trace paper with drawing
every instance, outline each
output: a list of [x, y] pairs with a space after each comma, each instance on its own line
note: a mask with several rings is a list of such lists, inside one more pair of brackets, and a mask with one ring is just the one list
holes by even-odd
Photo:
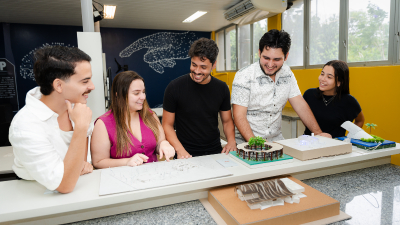
[[232, 175], [232, 173], [216, 162], [213, 158], [207, 156], [205, 157], [198, 157], [186, 159], [173, 160], [169, 162], [164, 161], [160, 162], [146, 164], [135, 167], [124, 167], [110, 168], [102, 170], [100, 184], [99, 195], [105, 195], [139, 190], [165, 186], [191, 182], [227, 176]]

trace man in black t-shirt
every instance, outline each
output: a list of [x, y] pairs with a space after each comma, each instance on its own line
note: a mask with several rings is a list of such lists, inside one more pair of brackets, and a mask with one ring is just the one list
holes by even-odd
[[[189, 51], [189, 55], [191, 59], [190, 73], [177, 78], [170, 83], [165, 90], [163, 106], [163, 127], [167, 139], [177, 152], [177, 158], [188, 158], [193, 156], [197, 156], [221, 153], [228, 153], [236, 150], [236, 144], [234, 134], [234, 126], [232, 118], [230, 102], [230, 93], [227, 85], [223, 82], [211, 76], [211, 71], [215, 69], [218, 52], [218, 48], [214, 41], [206, 38], [201, 38], [193, 43]], [[226, 146], [222, 149], [220, 141], [220, 135], [218, 127], [218, 113], [220, 113], [224, 131], [228, 142]], [[173, 126], [175, 122], [176, 133]]]

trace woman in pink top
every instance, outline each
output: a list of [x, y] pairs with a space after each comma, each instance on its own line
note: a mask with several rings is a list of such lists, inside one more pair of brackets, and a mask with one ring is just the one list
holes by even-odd
[[93, 166], [97, 168], [103, 168], [123, 166], [137, 166], [147, 162], [153, 162], [157, 161], [156, 153], [160, 155], [160, 160], [164, 155], [167, 160], [175, 155], [175, 149], [166, 141], [164, 131], [156, 114], [150, 110], [149, 106], [146, 100], [144, 80], [136, 72], [130, 71], [126, 71], [118, 74], [113, 81], [111, 93], [111, 110], [107, 112], [96, 120], [91, 140], [91, 150]]

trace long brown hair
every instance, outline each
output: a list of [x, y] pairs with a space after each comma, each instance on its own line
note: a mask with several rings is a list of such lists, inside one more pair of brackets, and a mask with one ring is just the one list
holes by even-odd
[[[349, 94], [350, 94], [349, 85], [350, 80], [349, 75], [349, 69], [347, 63], [343, 61], [339, 60], [334, 60], [327, 62], [323, 67], [327, 66], [331, 66], [334, 68], [335, 82], [335, 90], [339, 100], [340, 100], [342, 95]], [[323, 92], [318, 89], [317, 87], [317, 91], [320, 98], [322, 98], [322, 96]], [[340, 82], [340, 86], [338, 86], [339, 81]]]
[[[115, 120], [116, 124], [117, 134], [117, 156], [122, 156], [125, 151], [129, 155], [131, 152], [130, 145], [133, 145], [129, 134], [132, 134], [130, 125], [131, 123], [130, 108], [129, 110], [128, 98], [129, 88], [131, 84], [134, 80], [141, 79], [144, 83], [144, 79], [134, 71], [125, 71], [118, 74], [114, 79], [112, 83], [111, 98], [111, 110], [114, 115]], [[138, 111], [145, 125], [151, 129], [154, 135], [157, 141], [159, 136], [158, 122], [153, 116], [147, 101], [145, 98], [142, 109]]]

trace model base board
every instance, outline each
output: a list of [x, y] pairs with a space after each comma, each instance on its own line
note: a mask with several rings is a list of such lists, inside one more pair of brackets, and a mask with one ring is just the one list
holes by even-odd
[[[334, 199], [316, 190], [296, 179], [292, 177], [287, 178], [304, 188], [304, 194], [308, 197], [302, 198], [300, 204], [285, 204], [281, 206], [272, 207], [262, 210], [254, 210], [250, 209], [246, 202], [240, 200], [235, 192], [233, 191], [237, 184], [218, 188], [209, 191], [208, 201], [223, 220], [228, 224], [240, 224], [263, 225], [283, 224], [288, 225], [302, 224], [327, 218], [340, 215], [340, 203]], [[250, 183], [242, 183], [244, 185]]]
[[[389, 148], [396, 147], [396, 143], [395, 142], [386, 140], [382, 143], [374, 143], [366, 142], [356, 139], [351, 139], [351, 143], [355, 146], [362, 149], [367, 150], [376, 150]], [[338, 140], [344, 141], [347, 138], [345, 137], [339, 137]]]
[[296, 203], [300, 203], [300, 198], [308, 197], [302, 193], [305, 189], [302, 186], [287, 178], [282, 178], [280, 179], [274, 179], [258, 182], [240, 185], [235, 187], [235, 190], [238, 195], [239, 199], [246, 202], [250, 209], [259, 209], [263, 210], [270, 207], [276, 206], [285, 205], [285, 203], [291, 204]]
[[283, 145], [283, 149], [284, 153], [296, 158], [300, 160], [307, 160], [319, 158], [324, 157], [333, 156], [351, 153], [352, 151], [352, 145], [349, 143], [329, 138], [318, 136], [316, 136], [311, 138], [316, 140], [309, 144], [303, 145], [301, 138], [296, 138], [276, 141], [276, 143]]
[[228, 176], [233, 174], [222, 166], [212, 158], [207, 156], [185, 159], [179, 159], [168, 162], [164, 161], [145, 164], [134, 167], [122, 167], [103, 169], [101, 173], [99, 196], [119, 193], [166, 186], [216, 178]]
[[229, 153], [229, 156], [234, 159], [234, 160], [247, 167], [252, 169], [264, 167], [268, 166], [272, 166], [277, 165], [289, 163], [293, 162], [293, 157], [289, 156], [290, 155], [283, 154], [283, 156], [281, 158], [270, 161], [255, 161], [244, 159], [236, 154], [238, 153], [234, 151], [233, 151]]

